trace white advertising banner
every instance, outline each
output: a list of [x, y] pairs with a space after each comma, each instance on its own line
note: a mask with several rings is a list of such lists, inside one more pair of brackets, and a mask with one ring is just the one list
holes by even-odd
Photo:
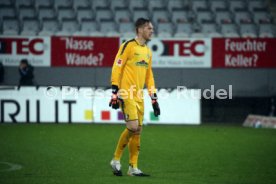
[[38, 89], [34, 87], [23, 87], [18, 90], [0, 90], [0, 118], [1, 122], [13, 122], [24, 123], [28, 122], [33, 123], [87, 123], [92, 122], [92, 102], [91, 98], [84, 98], [83, 94], [79, 92], [74, 92], [79, 90], [75, 88], [67, 87], [42, 87]]
[[[169, 92], [165, 89], [158, 90], [158, 102], [160, 107], [161, 115], [157, 117], [154, 116], [151, 101], [149, 95], [145, 95], [145, 100], [144, 98], [145, 106], [145, 110], [144, 123], [157, 124], [201, 124], [201, 117], [200, 96], [201, 98], [200, 90], [193, 90], [193, 89], [181, 91], [175, 90]], [[146, 90], [143, 94], [147, 94]]]
[[211, 39], [197, 39], [193, 38], [187, 39], [172, 39], [174, 38], [166, 39], [160, 39], [156, 38], [151, 40], [148, 45], [151, 49], [153, 53], [152, 64], [153, 67], [160, 67], [160, 68], [164, 67], [168, 68], [168, 67], [172, 68], [177, 67], [177, 68], [181, 67], [186, 68], [211, 68], [211, 54], [212, 52]]
[[[201, 97], [200, 90], [187, 90], [182, 91], [174, 90], [170, 92], [165, 89], [158, 90], [158, 102], [160, 106], [161, 111], [161, 115], [159, 117], [155, 117], [154, 115], [150, 97], [149, 96], [147, 90], [144, 90], [144, 104], [145, 108], [144, 115], [144, 124], [201, 124], [201, 114], [200, 99]], [[111, 95], [111, 90], [109, 89], [102, 92], [95, 93], [95, 97], [93, 101], [94, 123], [124, 123], [124, 116], [121, 110], [117, 110], [111, 109], [108, 105]]]
[[48, 67], [51, 66], [50, 58], [51, 56], [51, 45], [50, 43], [51, 37], [26, 37], [14, 36], [12, 37], [8, 36], [2, 37], [4, 36], [0, 37], [0, 62], [1, 62], [6, 66], [19, 66], [20, 60], [23, 59], [28, 59], [29, 63], [34, 66], [44, 66]]
[[[124, 123], [124, 115], [120, 109], [115, 110], [108, 106], [111, 95], [111, 90], [88, 88], [77, 88], [66, 86], [60, 87], [41, 87], [37, 89], [34, 87], [22, 87], [19, 89], [10, 89], [0, 90], [0, 122], [5, 123], [87, 123]], [[162, 89], [158, 91], [158, 100], [162, 114], [158, 117], [154, 116], [151, 100], [145, 89], [144, 93], [145, 108], [144, 117], [144, 124], [200, 124], [201, 120], [200, 103], [200, 90], [187, 90], [181, 91], [177, 90], [169, 91]]]
[[111, 89], [105, 90], [101, 90], [99, 89], [95, 91], [95, 93], [93, 102], [93, 106], [94, 122], [97, 123], [124, 123], [124, 116], [121, 110], [119, 109], [116, 110], [109, 107], [109, 104], [112, 92], [111, 93]]

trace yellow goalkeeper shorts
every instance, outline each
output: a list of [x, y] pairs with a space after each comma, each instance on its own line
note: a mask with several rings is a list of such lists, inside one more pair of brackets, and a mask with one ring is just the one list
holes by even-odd
[[132, 99], [124, 99], [122, 105], [121, 103], [121, 108], [124, 114], [124, 117], [126, 122], [136, 120], [138, 120], [138, 123], [141, 127], [143, 123], [144, 111], [144, 102], [138, 102]]

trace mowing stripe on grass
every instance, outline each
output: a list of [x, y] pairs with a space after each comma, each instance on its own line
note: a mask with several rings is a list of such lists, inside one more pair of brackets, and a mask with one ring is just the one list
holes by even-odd
[[22, 169], [22, 165], [8, 162], [0, 162], [0, 164], [5, 165], [6, 165], [10, 168], [0, 170], [0, 172], [7, 172], [14, 171]]

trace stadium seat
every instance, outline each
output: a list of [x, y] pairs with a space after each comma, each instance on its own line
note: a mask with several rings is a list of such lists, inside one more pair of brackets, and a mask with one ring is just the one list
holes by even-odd
[[240, 37], [238, 33], [238, 29], [236, 25], [237, 24], [232, 23], [230, 24], [221, 24], [221, 32], [224, 37]]
[[44, 19], [42, 23], [42, 28], [40, 32], [39, 33], [40, 36], [50, 36], [55, 34], [59, 29], [59, 25], [58, 21], [54, 18], [50, 18], [52, 19]]
[[52, 8], [53, 6], [53, 1], [51, 0], [35, 0], [34, 3], [34, 4], [36, 8], [37, 9], [44, 8], [49, 7], [47, 8]]
[[257, 24], [264, 23], [271, 23], [272, 21], [271, 15], [269, 13], [265, 12], [254, 12], [253, 14], [254, 18], [254, 22]]
[[215, 12], [222, 9], [227, 9], [227, 2], [226, 1], [218, 0], [212, 0], [214, 1], [210, 1], [210, 9], [214, 12]]
[[125, 22], [119, 24], [119, 34], [120, 32], [121, 36], [126, 37], [134, 37], [135, 35], [135, 30], [134, 26], [132, 22], [124, 23]]
[[249, 11], [253, 12], [257, 10], [258, 9], [263, 8], [267, 8], [267, 6], [266, 1], [260, 0], [252, 0], [248, 1], [248, 7]]
[[275, 28], [275, 25], [271, 24], [260, 24], [259, 27], [259, 37], [264, 38], [271, 38], [275, 36], [275, 30], [274, 32]]
[[62, 7], [58, 9], [57, 14], [57, 18], [59, 21], [63, 21], [65, 19], [72, 19], [76, 17], [74, 10], [71, 8], [64, 8]]
[[165, 23], [159, 23], [157, 27], [158, 28], [157, 31], [158, 37], [162, 38], [167, 37], [172, 37], [174, 28], [173, 24], [169, 22]]
[[129, 0], [129, 7], [130, 11], [131, 11], [138, 9], [147, 9], [146, 6], [146, 4], [144, 0]]
[[189, 21], [188, 19], [188, 15], [187, 12], [179, 10], [176, 10], [172, 12], [172, 17], [171, 19], [174, 24], [183, 23], [185, 23]]
[[77, 13], [76, 11], [77, 15], [77, 19], [79, 23], [82, 23], [82, 20], [85, 19], [95, 19], [95, 15], [90, 7], [85, 8], [81, 7], [83, 8], [78, 8]]
[[214, 21], [214, 17], [211, 11], [198, 11], [197, 14], [197, 18], [196, 16], [197, 23], [200, 23], [201, 24], [205, 22], [210, 22]]
[[58, 32], [57, 31], [55, 35], [72, 35], [79, 30], [79, 25], [76, 19], [63, 19], [63, 21], [61, 23], [61, 28]]
[[94, 11], [97, 11], [99, 9], [109, 9], [109, 5], [110, 5], [108, 0], [92, 0], [92, 6]]
[[114, 11], [118, 9], [128, 9], [128, 1], [126, 0], [112, 0], [110, 3], [110, 8]]
[[177, 32], [174, 34], [174, 38], [190, 38], [190, 34], [188, 34], [184, 32]]
[[147, 10], [141, 10], [143, 9], [139, 10], [141, 9], [137, 9], [133, 11], [133, 20], [136, 21], [137, 19], [141, 17], [146, 18], [150, 18], [149, 14]]
[[257, 37], [257, 29], [255, 24], [241, 24], [240, 27], [240, 31], [241, 37], [248, 38], [248, 37], [253, 38]]
[[153, 10], [152, 13], [152, 22], [156, 25], [160, 23], [169, 22], [170, 22], [170, 17], [169, 19], [168, 11], [164, 9], [160, 10]]
[[3, 18], [8, 17], [13, 18], [11, 17], [15, 18], [16, 17], [16, 13], [14, 7], [9, 5], [7, 6], [1, 6], [0, 9], [0, 20], [3, 20]]
[[223, 33], [223, 37], [232, 38], [240, 38], [240, 35], [236, 32], [229, 32], [224, 34]]
[[65, 8], [72, 9], [72, 3], [73, 5], [72, 0], [54, 0], [54, 4], [53, 4], [55, 9], [58, 10], [56, 9]]
[[229, 7], [230, 11], [234, 12], [241, 9], [245, 9], [246, 7], [245, 1], [243, 0], [230, 0], [229, 3]]
[[168, 3], [167, 7], [169, 12], [172, 13], [176, 12], [175, 11], [175, 10], [179, 10], [183, 9], [181, 10], [188, 8], [189, 3], [188, 0], [169, 0]]
[[115, 22], [113, 21], [102, 21], [104, 22], [100, 22], [100, 32], [101, 32], [106, 36], [110, 37], [115, 36], [119, 36], [119, 32], [118, 34], [117, 29]]
[[22, 22], [22, 28], [21, 35], [28, 36], [34, 36], [38, 34], [40, 28], [39, 25], [39, 21], [35, 18], [27, 18], [29, 19], [24, 19]]
[[19, 23], [17, 19], [15, 18], [4, 18], [3, 23], [3, 35], [18, 35], [20, 27], [19, 28]]
[[72, 5], [75, 10], [75, 11], [79, 9], [91, 8], [90, 9], [92, 8], [91, 1], [87, 0], [74, 0], [73, 3], [73, 5]]
[[96, 20], [99, 22], [107, 20], [113, 20], [114, 17], [112, 11], [109, 9], [100, 9], [96, 11]]
[[150, 12], [156, 9], [166, 9], [167, 3], [166, 5], [166, 1], [160, 0], [150, 0], [146, 2], [148, 3], [148, 9]]
[[206, 35], [206, 37], [214, 37], [214, 36], [216, 37], [220, 35], [218, 32], [217, 25], [214, 23], [205, 23], [201, 25], [202, 31], [202, 33]]
[[216, 23], [219, 24], [226, 24], [233, 23], [233, 21], [231, 13], [232, 12], [226, 11], [219, 12], [221, 11], [217, 12], [216, 11], [215, 17]]
[[45, 19], [52, 19], [56, 18], [56, 12], [53, 8], [47, 7], [40, 7], [38, 10], [38, 17], [41, 22]]
[[81, 35], [90, 36], [88, 35], [95, 36], [103, 36], [103, 33], [99, 32], [99, 30], [97, 22], [93, 19], [83, 19], [80, 26], [80, 31], [75, 32], [74, 35]]
[[36, 18], [37, 16], [35, 9], [31, 7], [23, 7], [19, 9], [19, 20], [21, 21], [26, 18]]
[[236, 12], [234, 13], [235, 17], [235, 21], [237, 24], [244, 23], [249, 23], [253, 22], [251, 17], [253, 16], [247, 11], [242, 11], [240, 12]]
[[198, 32], [194, 32], [189, 36], [192, 38], [206, 38], [205, 34], [201, 33], [202, 32], [196, 33]]
[[177, 37], [188, 37], [193, 31], [193, 27], [191, 23], [178, 23], [180, 24], [176, 24], [176, 31], [174, 36]]
[[131, 19], [131, 15], [128, 9], [118, 9], [116, 10], [115, 10], [114, 14], [116, 24], [117, 23], [129, 22], [133, 21]]
[[17, 0], [13, 3], [15, 3], [15, 7], [18, 9], [22, 8], [23, 7], [31, 7], [29, 8], [33, 7], [33, 0]]
[[4, 0], [0, 1], [0, 7], [7, 6], [12, 6], [14, 2], [12, 1], [14, 0]]
[[207, 0], [194, 0], [189, 2], [191, 2], [191, 7], [194, 12], [196, 12], [202, 10], [207, 10], [209, 8], [208, 5]]

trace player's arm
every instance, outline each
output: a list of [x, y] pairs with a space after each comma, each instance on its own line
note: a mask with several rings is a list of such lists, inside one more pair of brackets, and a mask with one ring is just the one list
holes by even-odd
[[160, 115], [160, 110], [159, 105], [157, 101], [158, 100], [155, 86], [154, 76], [152, 70], [152, 56], [151, 56], [148, 69], [147, 71], [146, 80], [146, 85], [148, 89], [148, 91], [152, 101], [153, 111], [154, 109], [154, 114], [157, 118], [158, 115]]
[[122, 73], [122, 71], [126, 62], [128, 58], [128, 55], [129, 49], [127, 46], [127, 42], [120, 46], [118, 53], [117, 53], [113, 64], [111, 76], [111, 77], [112, 97], [109, 104], [112, 108], [117, 109], [119, 108], [119, 101], [117, 93], [118, 93], [119, 89], [119, 85]]

